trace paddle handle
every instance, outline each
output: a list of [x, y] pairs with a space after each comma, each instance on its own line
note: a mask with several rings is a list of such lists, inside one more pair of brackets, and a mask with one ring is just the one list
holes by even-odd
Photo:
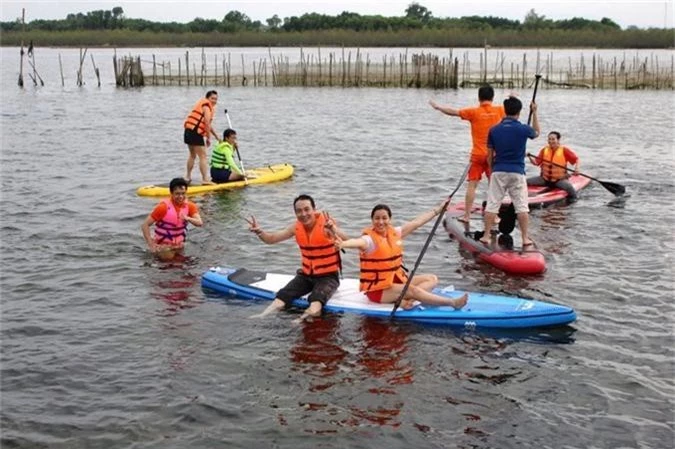
[[[535, 83], [532, 100], [532, 103], [536, 102], [535, 101], [538, 89], [539, 82], [542, 76], [541, 74], [536, 74], [535, 77]], [[530, 108], [527, 124], [530, 125], [532, 118], [533, 114], [533, 110], [531, 109]]]
[[450, 202], [455, 193], [459, 190], [465, 179], [471, 165], [469, 162], [464, 170], [462, 175], [456, 188], [452, 191], [443, 205], [443, 209], [439, 215], [418, 257], [412, 270], [409, 275], [405, 284], [395, 303], [390, 316], [393, 317], [409, 287], [412, 279], [439, 225]]

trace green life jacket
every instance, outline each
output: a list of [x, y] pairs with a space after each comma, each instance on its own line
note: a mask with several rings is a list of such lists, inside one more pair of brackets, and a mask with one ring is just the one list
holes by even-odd
[[228, 142], [224, 141], [215, 146], [211, 156], [210, 167], [218, 169], [227, 169], [231, 170], [227, 162], [228, 155], [231, 157], [234, 151], [233, 146]]

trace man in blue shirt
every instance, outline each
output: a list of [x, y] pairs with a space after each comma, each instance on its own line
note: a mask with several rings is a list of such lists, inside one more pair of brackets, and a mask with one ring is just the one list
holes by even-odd
[[503, 101], [506, 116], [501, 122], [490, 129], [488, 136], [488, 162], [491, 166], [491, 173], [487, 205], [485, 212], [485, 232], [480, 241], [485, 244], [490, 244], [490, 231], [495, 222], [502, 201], [507, 193], [515, 208], [521, 232], [523, 249], [534, 244], [528, 236], [529, 209], [527, 185], [525, 173], [526, 144], [528, 139], [535, 139], [539, 134], [540, 130], [538, 121], [536, 104], [532, 102], [530, 106], [532, 113], [532, 126], [523, 124], [518, 121], [522, 107], [521, 101], [515, 97], [510, 97]]

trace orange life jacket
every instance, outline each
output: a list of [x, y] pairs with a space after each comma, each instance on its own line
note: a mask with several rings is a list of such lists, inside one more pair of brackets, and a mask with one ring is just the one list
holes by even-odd
[[[541, 168], [541, 177], [547, 181], [554, 182], [566, 178], [567, 174], [567, 170], [563, 167], [567, 167], [567, 161], [564, 154], [564, 146], [559, 146], [554, 152], [550, 147], [546, 146], [543, 150]], [[557, 164], [557, 166], [552, 164]]]
[[335, 248], [333, 240], [327, 237], [324, 232], [325, 218], [322, 213], [318, 212], [315, 214], [316, 220], [315, 225], [308, 235], [303, 224], [297, 221], [295, 228], [295, 238], [301, 252], [302, 264], [302, 272], [306, 275], [323, 275], [338, 272], [341, 268], [341, 259], [338, 250]]
[[386, 289], [393, 285], [395, 277], [404, 282], [408, 279], [403, 267], [403, 245], [401, 236], [398, 235], [393, 227], [388, 226], [386, 236], [383, 236], [370, 227], [363, 230], [363, 234], [370, 236], [375, 244], [375, 250], [371, 253], [367, 254], [361, 253], [360, 258], [360, 291], [374, 291]]
[[209, 99], [201, 98], [194, 106], [192, 110], [185, 119], [184, 128], [193, 130], [202, 136], [206, 136], [206, 127], [204, 119], [203, 106], [208, 107], [211, 112], [211, 119], [213, 119], [214, 111]]

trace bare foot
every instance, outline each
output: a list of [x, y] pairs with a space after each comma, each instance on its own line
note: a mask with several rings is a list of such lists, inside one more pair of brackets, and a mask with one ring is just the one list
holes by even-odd
[[457, 220], [464, 223], [469, 223], [470, 221], [470, 216], [461, 216], [456, 218], [458, 219]]
[[255, 314], [248, 317], [250, 319], [257, 319], [262, 318], [266, 315], [263, 313], [259, 313], [261, 314]]
[[489, 240], [487, 241], [481, 238], [480, 240], [479, 238], [479, 242], [485, 245], [490, 245], [490, 241]]
[[468, 294], [466, 293], [460, 297], [453, 300], [453, 304], [452, 307], [456, 309], [460, 309], [464, 307], [467, 304], [468, 300]]
[[216, 183], [209, 180], [205, 181], [202, 181], [202, 185], [216, 185]]
[[523, 241], [522, 244], [523, 249], [534, 246], [535, 245], [533, 241], [529, 239], [527, 241]]
[[403, 299], [401, 303], [401, 307], [405, 310], [409, 310], [413, 308], [414, 306], [414, 300], [410, 299]]

